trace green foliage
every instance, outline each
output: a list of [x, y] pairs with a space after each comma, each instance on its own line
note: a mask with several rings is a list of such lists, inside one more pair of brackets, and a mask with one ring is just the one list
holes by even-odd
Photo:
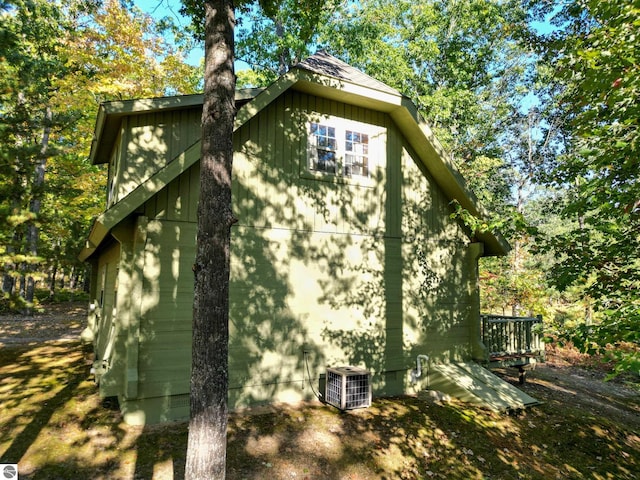
[[167, 27], [166, 23], [158, 28], [138, 10], [131, 10], [116, 0], [101, 2], [77, 0], [67, 2], [44, 0], [20, 1], [14, 2], [0, 14], [0, 37], [3, 41], [3, 50], [0, 56], [0, 213], [0, 272], [4, 277], [3, 289], [14, 290], [9, 281], [27, 275], [34, 280], [43, 278], [33, 269], [83, 269], [77, 258], [93, 218], [102, 210], [104, 198], [104, 171], [89, 164], [88, 157], [99, 101], [180, 93], [194, 93], [201, 82], [201, 70], [184, 64], [184, 50], [171, 44], [161, 36]]
[[517, 2], [496, 2], [484, 0], [468, 0], [455, 2], [374, 0], [354, 3], [345, 12], [341, 12], [323, 31], [321, 42], [339, 57], [409, 96], [434, 128], [440, 140], [462, 162], [472, 161], [482, 155], [493, 157], [498, 153], [497, 140], [502, 128], [523, 95], [520, 90], [526, 65], [526, 55], [516, 42], [516, 32], [528, 30], [524, 13]]
[[610, 376], [615, 376], [627, 372], [632, 372], [640, 375], [640, 302], [636, 301], [635, 303], [625, 304], [617, 308], [602, 311], [603, 320], [594, 324], [581, 323], [577, 325], [558, 329], [556, 333], [561, 344], [569, 342], [581, 351], [593, 355], [601, 355], [605, 360], [614, 361], [614, 367]]
[[[480, 278], [482, 287], [480, 291], [483, 312], [503, 315], [526, 316], [543, 315], [546, 323], [554, 313], [549, 302], [549, 290], [541, 269], [533, 264], [535, 257], [531, 257], [527, 252], [518, 252], [512, 251], [507, 257], [490, 257], [482, 260]], [[527, 263], [520, 268], [514, 268], [516, 254], [527, 256]]]
[[0, 315], [23, 314], [26, 310], [31, 312], [40, 310], [39, 303], [37, 299], [32, 302], [28, 302], [20, 295], [16, 294], [0, 293]]
[[255, 7], [247, 9], [240, 15], [237, 32], [236, 53], [237, 58], [249, 64], [261, 82], [261, 86], [267, 85], [312, 53], [311, 49], [315, 42], [319, 30], [328, 20], [340, 2], [339, 0], [313, 0], [309, 1], [291, 0], [281, 0], [277, 9]]
[[[237, 26], [235, 30], [236, 41], [234, 54], [235, 58], [249, 64], [251, 70], [238, 72], [238, 87], [253, 87], [266, 86], [299, 62], [311, 54], [321, 26], [326, 23], [341, 2], [340, 0], [311, 0], [307, 1], [293, 0], [245, 0], [236, 3], [237, 11]], [[204, 37], [204, 21], [205, 15], [204, 2], [183, 0], [182, 13], [191, 17], [194, 22], [187, 28], [201, 41]]]
[[52, 296], [49, 289], [36, 289], [35, 297], [40, 304], [53, 304], [69, 302], [86, 301], [86, 302], [90, 301], [89, 294], [83, 291], [74, 289], [62, 288], [55, 291]]
[[[638, 181], [640, 166], [638, 120], [640, 116], [640, 38], [638, 34], [640, 7], [634, 2], [615, 0], [605, 2], [577, 0], [566, 3], [555, 19], [566, 26], [547, 40], [545, 53], [555, 67], [557, 98], [551, 116], [564, 119], [562, 146], [556, 157], [550, 180], [554, 187], [567, 190], [566, 200], [561, 212], [562, 216], [573, 223], [573, 227], [552, 237], [548, 245], [560, 256], [555, 273], [555, 282], [561, 289], [573, 285], [583, 285], [584, 294], [591, 297], [602, 321], [597, 325], [585, 325], [564, 334], [584, 350], [590, 352], [623, 342], [639, 345], [638, 326], [638, 304], [640, 296], [640, 185]], [[637, 353], [620, 357], [620, 368], [637, 368]]]
[[[182, 6], [180, 9], [180, 13], [191, 18], [192, 22], [185, 28], [192, 36], [200, 41], [205, 41], [205, 20], [206, 22], [205, 5], [206, 2], [198, 0], [182, 0]], [[256, 4], [268, 15], [274, 15], [281, 0], [239, 0], [234, 3], [234, 7], [241, 13], [248, 13], [251, 8]]]
[[64, 78], [73, 74], [77, 67], [65, 49], [64, 41], [73, 31], [73, 18], [69, 13], [76, 4], [65, 8], [59, 2], [31, 1], [17, 1], [2, 17], [1, 35], [7, 42], [0, 63], [0, 110], [3, 122], [0, 131], [0, 190], [3, 194], [0, 209], [7, 229], [2, 232], [3, 245], [2, 253], [5, 257], [5, 279], [9, 270], [17, 270], [27, 277], [27, 301], [32, 301], [33, 271], [38, 262], [38, 233], [42, 226], [40, 213], [44, 192], [44, 178], [47, 162], [65, 148], [64, 141], [56, 140], [63, 136], [68, 125], [81, 115], [76, 109], [67, 107], [66, 111], [57, 111], [55, 107]]

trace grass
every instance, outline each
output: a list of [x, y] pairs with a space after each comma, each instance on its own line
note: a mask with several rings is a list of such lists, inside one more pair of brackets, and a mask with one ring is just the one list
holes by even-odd
[[[640, 471], [640, 402], [636, 391], [615, 396], [620, 386], [599, 388], [588, 398], [582, 394], [580, 383], [563, 383], [572, 379], [561, 368], [534, 372], [524, 390], [545, 403], [514, 416], [498, 414], [460, 403], [438, 404], [428, 398], [409, 397], [376, 399], [371, 408], [341, 413], [333, 408], [317, 404], [307, 404], [295, 407], [271, 407], [231, 415], [228, 423], [228, 479], [542, 479], [635, 479]], [[183, 477], [188, 426], [184, 423], [142, 427], [123, 425], [118, 411], [103, 405], [89, 376], [88, 356], [77, 342], [48, 342], [0, 347], [0, 463], [19, 463], [20, 479], [167, 479]], [[586, 390], [601, 380], [583, 377]]]

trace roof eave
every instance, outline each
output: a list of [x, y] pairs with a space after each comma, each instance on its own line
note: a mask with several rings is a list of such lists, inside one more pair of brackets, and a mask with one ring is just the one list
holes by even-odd
[[[422, 119], [413, 103], [406, 97], [392, 90], [384, 90], [351, 82], [345, 79], [324, 75], [301, 68], [294, 68], [265, 89], [246, 91], [235, 96], [243, 102], [236, 115], [234, 131], [249, 121], [286, 91], [291, 89], [388, 113], [401, 130], [405, 137], [424, 165], [449, 198], [456, 200], [473, 215], [486, 218], [487, 214], [473, 193], [467, 188], [466, 183], [426, 122]], [[96, 135], [92, 146], [91, 159], [94, 164], [107, 162], [109, 153], [97, 154], [95, 146], [106, 143], [105, 131], [117, 136], [117, 128], [122, 116], [158, 110], [188, 108], [202, 104], [203, 95], [117, 102], [110, 102], [101, 106], [96, 123]], [[475, 236], [485, 244], [485, 255], [505, 255], [510, 249], [507, 241], [498, 233], [486, 232]], [[108, 226], [103, 225], [90, 235], [89, 244], [99, 245], [108, 232]], [[89, 246], [83, 253], [87, 259], [92, 253]], [[194, 151], [198, 148], [194, 144], [190, 150]]]
[[[402, 131], [406, 139], [440, 187], [451, 200], [456, 200], [465, 209], [475, 216], [481, 218], [488, 218], [489, 214], [479, 201], [473, 192], [467, 187], [466, 182], [457, 169], [452, 159], [442, 146], [429, 126], [419, 114], [414, 104], [407, 98], [403, 96], [401, 105], [391, 111], [390, 115]], [[499, 232], [485, 232], [475, 235], [477, 239], [485, 244], [484, 254], [488, 256], [505, 255], [511, 250], [508, 243]]]
[[[99, 108], [89, 157], [92, 165], [109, 163], [111, 151], [107, 148], [100, 148], [104, 145], [111, 146], [118, 134], [122, 117], [159, 111], [168, 111], [194, 108], [202, 106], [204, 97], [202, 94], [194, 94], [171, 97], [152, 98], [105, 102], [101, 104]], [[248, 88], [236, 91], [235, 98], [236, 104], [243, 105], [255, 97], [264, 89], [260, 88]]]

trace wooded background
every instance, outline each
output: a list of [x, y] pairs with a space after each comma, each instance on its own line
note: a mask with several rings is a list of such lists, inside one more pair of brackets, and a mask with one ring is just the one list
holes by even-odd
[[[543, 314], [549, 333], [570, 340], [586, 351], [595, 352], [612, 343], [619, 370], [640, 371], [640, 197], [638, 135], [640, 84], [640, 4], [635, 0], [535, 0], [413, 0], [309, 1], [283, 0], [275, 10], [244, 2], [237, 12], [236, 57], [252, 67], [238, 72], [238, 87], [266, 85], [297, 62], [321, 48], [407, 95], [420, 109], [492, 217], [478, 220], [453, 203], [451, 211], [475, 230], [499, 229], [514, 247], [509, 257], [484, 259], [482, 266], [482, 312], [515, 315]], [[202, 90], [203, 67], [187, 64], [187, 55], [202, 45], [202, 24], [172, 14], [159, 20], [138, 9], [136, 2], [112, 0], [0, 0], [0, 265], [3, 295], [0, 310], [14, 309], [30, 311], [59, 290], [81, 290], [87, 267], [76, 260], [94, 217], [105, 207], [105, 171], [88, 163], [96, 110], [101, 101], [194, 93]]]

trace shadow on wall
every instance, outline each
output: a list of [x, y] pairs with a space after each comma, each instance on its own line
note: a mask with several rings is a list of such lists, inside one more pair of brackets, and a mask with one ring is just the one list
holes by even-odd
[[[312, 378], [318, 378], [327, 365], [353, 364], [365, 367], [378, 374], [376, 390], [380, 393], [402, 393], [416, 354], [433, 353], [453, 358], [463, 357], [469, 350], [469, 272], [465, 272], [468, 237], [458, 223], [450, 218], [453, 209], [428, 174], [417, 166], [409, 153], [402, 148], [399, 133], [386, 114], [375, 114], [367, 120], [381, 129], [382, 142], [393, 136], [378, 164], [372, 166], [370, 182], [364, 186], [347, 178], [307, 177], [306, 124], [330, 116], [359, 118], [364, 112], [354, 108], [305, 104], [310, 98], [297, 93], [293, 100], [278, 99], [268, 115], [255, 117], [236, 140], [237, 156], [234, 165], [234, 203], [240, 222], [233, 230], [231, 304], [232, 335], [230, 357], [232, 379], [251, 387], [238, 390], [237, 401], [241, 404], [268, 402], [279, 394], [295, 396], [304, 382], [303, 350], [309, 352]], [[273, 144], [266, 134], [258, 145], [247, 132], [260, 132], [268, 125], [276, 127]], [[307, 109], [317, 113], [309, 116], [300, 113]]]
[[[341, 325], [362, 332], [358, 342], [366, 341], [370, 345], [387, 343], [377, 326], [386, 320], [383, 291], [367, 292], [373, 286], [362, 262], [378, 262], [384, 255], [384, 242], [378, 242], [373, 251], [370, 240], [384, 221], [385, 173], [376, 168], [368, 185], [360, 186], [346, 178], [327, 177], [309, 178], [307, 171], [307, 123], [338, 112], [324, 111], [308, 117], [301, 113], [309, 98], [299, 94], [293, 99], [278, 99], [268, 115], [254, 118], [246, 127], [247, 131], [256, 132], [275, 124], [275, 142], [261, 141], [258, 146], [248, 135], [236, 139], [236, 148], [240, 153], [234, 161], [234, 203], [240, 222], [233, 232], [230, 371], [245, 388], [238, 391], [237, 402], [244, 404], [293, 399], [304, 389], [303, 397], [310, 398], [306, 359], [315, 389], [326, 365], [358, 363], [375, 370], [385, 352], [372, 347], [368, 356], [361, 356], [361, 342], [346, 346], [333, 340], [326, 332], [339, 331]], [[296, 102], [302, 109], [296, 110], [288, 102]]]
[[[427, 172], [416, 164], [389, 116], [292, 92], [276, 99], [267, 109], [244, 125], [233, 139], [235, 148], [233, 192], [234, 209], [239, 221], [232, 230], [229, 369], [231, 407], [312, 397], [309, 375], [315, 388], [326, 366], [360, 365], [376, 373], [377, 393], [402, 393], [417, 354], [457, 357], [468, 351], [469, 280], [464, 259], [467, 240], [464, 230], [451, 217], [450, 205]], [[139, 333], [140, 396], [184, 395], [190, 389], [186, 368], [190, 363], [193, 274], [191, 269], [195, 255], [195, 223], [182, 220], [194, 218], [197, 196], [179, 197], [182, 218], [172, 219], [167, 193], [159, 192], [151, 209], [158, 219], [149, 221], [144, 254], [144, 298]], [[379, 133], [371, 137], [371, 144], [386, 145], [382, 150], [371, 149], [370, 177], [365, 183], [346, 177], [309, 174], [307, 162], [307, 124], [327, 118], [341, 118], [374, 126]], [[198, 176], [196, 167], [180, 176], [178, 192], [195, 193]]]

